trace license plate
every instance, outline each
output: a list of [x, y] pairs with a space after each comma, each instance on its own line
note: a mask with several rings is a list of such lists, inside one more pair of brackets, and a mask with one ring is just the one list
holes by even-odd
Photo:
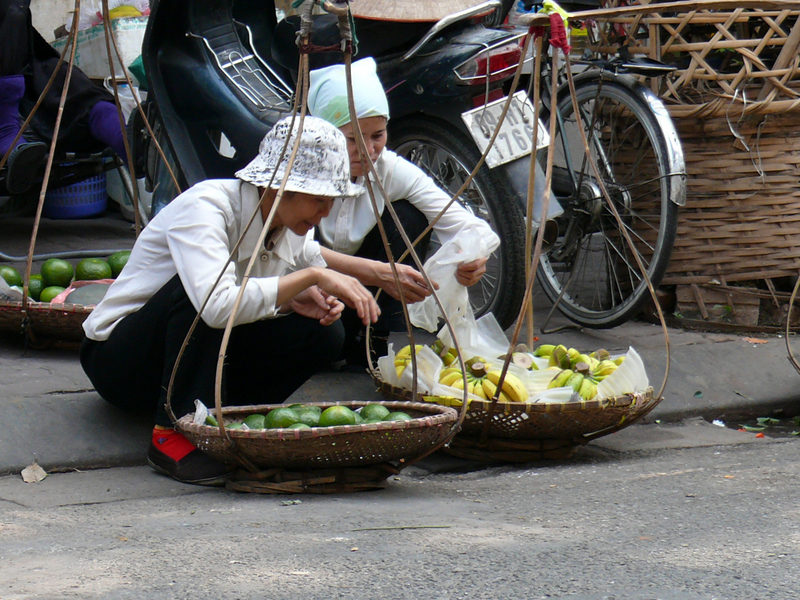
[[[490, 169], [530, 154], [533, 136], [534, 109], [525, 92], [521, 91], [513, 95], [511, 104], [493, 145], [486, 157], [486, 163]], [[485, 151], [498, 124], [507, 98], [503, 98], [463, 113], [462, 117], [476, 144], [482, 153]], [[547, 146], [549, 142], [549, 136], [544, 124], [539, 120], [537, 150]]]

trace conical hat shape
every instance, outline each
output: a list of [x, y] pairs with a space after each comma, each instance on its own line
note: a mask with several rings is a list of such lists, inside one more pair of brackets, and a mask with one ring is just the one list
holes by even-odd
[[395, 21], [423, 21], [436, 22], [447, 16], [481, 4], [485, 0], [353, 0], [350, 4], [350, 10], [355, 17], [369, 19]]

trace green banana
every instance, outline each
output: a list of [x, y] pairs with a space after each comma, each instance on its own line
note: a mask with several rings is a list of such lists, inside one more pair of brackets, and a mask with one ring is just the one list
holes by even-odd
[[563, 369], [567, 369], [571, 368], [571, 360], [567, 348], [563, 344], [555, 347], [549, 359], [549, 366], [556, 366]]
[[584, 374], [578, 373], [573, 373], [573, 375], [568, 379], [563, 387], [572, 387], [574, 391], [578, 392], [585, 378]]
[[551, 344], [542, 344], [535, 349], [533, 353], [535, 357], [549, 357], [553, 351], [556, 346]]
[[571, 369], [564, 369], [557, 374], [551, 381], [548, 385], [548, 389], [558, 388], [567, 386], [566, 385], [567, 380], [575, 374]]

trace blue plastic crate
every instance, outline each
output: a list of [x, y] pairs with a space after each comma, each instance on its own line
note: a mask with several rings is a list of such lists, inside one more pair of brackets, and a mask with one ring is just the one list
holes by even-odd
[[74, 184], [56, 189], [48, 190], [46, 194], [42, 213], [44, 217], [55, 219], [74, 219], [95, 216], [104, 212], [107, 208], [106, 175], [103, 173], [96, 176]]

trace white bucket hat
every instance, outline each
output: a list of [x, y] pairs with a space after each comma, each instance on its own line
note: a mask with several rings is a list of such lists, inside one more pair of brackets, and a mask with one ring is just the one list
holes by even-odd
[[[298, 150], [285, 187], [289, 191], [327, 197], [354, 197], [363, 193], [362, 186], [351, 183], [350, 164], [345, 137], [337, 128], [322, 119], [306, 116]], [[296, 117], [290, 140], [280, 164], [278, 160], [290, 131], [292, 117], [284, 117], [266, 134], [259, 147], [259, 154], [244, 168], [234, 174], [240, 179], [260, 187], [267, 187], [274, 171], [275, 175], [271, 187], [278, 190], [285, 175], [285, 171], [295, 143], [300, 120]]]

